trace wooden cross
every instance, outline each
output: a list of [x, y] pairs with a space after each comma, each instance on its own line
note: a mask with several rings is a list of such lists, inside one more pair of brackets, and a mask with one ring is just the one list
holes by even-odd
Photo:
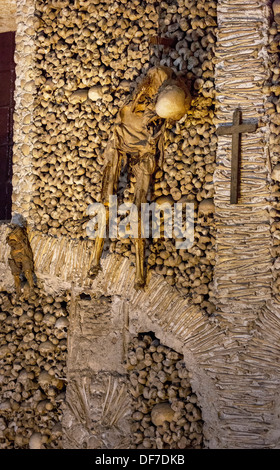
[[241, 150], [241, 134], [247, 132], [255, 132], [259, 124], [255, 123], [247, 123], [249, 124], [242, 123], [242, 115], [241, 110], [237, 108], [233, 114], [233, 125], [228, 125], [222, 126], [217, 129], [217, 135], [232, 135], [232, 148], [231, 171], [231, 181], [230, 200], [230, 204], [238, 204], [239, 179], [239, 170]]

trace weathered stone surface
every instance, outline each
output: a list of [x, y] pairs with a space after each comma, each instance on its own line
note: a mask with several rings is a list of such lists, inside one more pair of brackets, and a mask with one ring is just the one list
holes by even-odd
[[16, 0], [0, 0], [0, 33], [2, 33], [16, 30]]

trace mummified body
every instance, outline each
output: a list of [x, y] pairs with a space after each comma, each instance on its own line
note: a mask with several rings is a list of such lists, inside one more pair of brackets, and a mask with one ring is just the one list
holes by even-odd
[[[107, 226], [109, 216], [108, 212], [109, 196], [116, 194], [122, 163], [128, 160], [131, 171], [136, 180], [133, 201], [138, 210], [138, 216], [139, 238], [134, 238], [136, 257], [136, 274], [135, 285], [136, 289], [143, 287], [145, 283], [144, 268], [144, 253], [145, 241], [141, 237], [141, 204], [147, 202], [147, 196], [152, 177], [156, 170], [162, 166], [163, 157], [164, 134], [166, 122], [165, 116], [161, 117], [156, 111], [159, 98], [166, 91], [174, 89], [183, 93], [183, 102], [177, 107], [172, 105], [171, 116], [174, 121], [182, 118], [190, 104], [191, 99], [187, 88], [181, 80], [176, 77], [172, 69], [165, 67], [155, 67], [150, 69], [132, 97], [120, 110], [116, 119], [113, 131], [104, 153], [105, 166], [102, 184], [101, 202], [107, 209]], [[100, 261], [105, 239], [96, 237], [93, 260], [89, 273], [90, 278], [94, 278], [100, 269]]]
[[26, 228], [14, 225], [11, 230], [7, 237], [7, 242], [11, 248], [10, 256], [11, 256], [8, 260], [10, 268], [14, 278], [17, 296], [21, 295], [21, 282], [20, 275], [24, 274], [28, 283], [28, 293], [32, 295], [34, 287], [33, 277], [34, 267], [33, 256], [32, 252], [27, 235]]

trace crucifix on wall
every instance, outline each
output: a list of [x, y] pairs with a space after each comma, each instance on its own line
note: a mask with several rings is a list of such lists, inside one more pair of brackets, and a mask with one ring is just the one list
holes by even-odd
[[232, 147], [231, 170], [231, 177], [230, 200], [230, 204], [238, 204], [238, 197], [240, 178], [240, 168], [241, 146], [241, 133], [250, 133], [256, 131], [258, 124], [256, 123], [242, 123], [242, 115], [241, 110], [237, 108], [233, 114], [233, 121], [232, 125], [226, 125], [222, 126], [217, 129], [217, 135], [232, 135]]

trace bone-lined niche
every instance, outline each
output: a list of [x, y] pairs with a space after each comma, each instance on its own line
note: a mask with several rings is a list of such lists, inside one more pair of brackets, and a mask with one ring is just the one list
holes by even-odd
[[[204, 448], [202, 412], [197, 394], [193, 392], [192, 382], [192, 374], [187, 368], [183, 354], [165, 345], [151, 332], [134, 334], [134, 329], [140, 331], [140, 323], [135, 321], [131, 312], [133, 308], [127, 300], [119, 296], [106, 294], [99, 291], [99, 295], [72, 292], [73, 297], [70, 311], [68, 341], [68, 363], [66, 399], [62, 423], [63, 427], [63, 448], [88, 448], [95, 449], [110, 448], [175, 449]], [[143, 314], [142, 324], [149, 323]]]
[[187, 369], [182, 355], [167, 346], [162, 345], [160, 341], [151, 331], [147, 333], [141, 333], [130, 341], [128, 355], [128, 372], [129, 390], [132, 397], [132, 423], [131, 428], [133, 433], [132, 448], [182, 449], [193, 448], [198, 449], [203, 448], [203, 421], [196, 394], [192, 390], [190, 379], [190, 373]]

